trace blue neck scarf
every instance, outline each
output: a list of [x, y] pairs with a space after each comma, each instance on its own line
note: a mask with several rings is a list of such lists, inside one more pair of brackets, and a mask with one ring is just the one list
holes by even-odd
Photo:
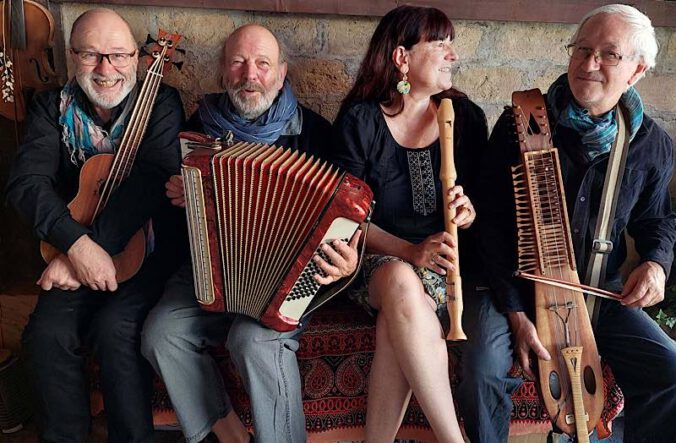
[[[578, 105], [573, 98], [568, 82], [567, 74], [563, 74], [552, 84], [547, 93], [547, 101], [556, 123], [574, 130], [580, 135], [587, 159], [591, 161], [600, 155], [609, 152], [616, 137], [618, 129], [614, 109], [599, 117], [591, 117], [587, 110]], [[642, 100], [634, 87], [630, 87], [620, 98], [620, 102], [628, 112], [629, 116], [628, 125], [630, 137], [629, 142], [633, 139], [642, 123], [644, 112]]]
[[285, 80], [281, 91], [269, 109], [255, 120], [249, 120], [244, 118], [239, 114], [231, 103], [227, 93], [208, 94], [199, 102], [199, 116], [206, 133], [213, 137], [221, 137], [230, 130], [234, 136], [235, 140], [240, 141], [272, 144], [282, 135], [297, 135], [300, 131], [299, 119], [301, 114], [296, 98], [288, 81]]
[[59, 123], [62, 128], [62, 139], [69, 150], [71, 162], [76, 165], [84, 163], [90, 156], [101, 153], [114, 153], [124, 132], [126, 118], [131, 111], [136, 100], [137, 90], [136, 86], [129, 94], [125, 106], [111, 126], [110, 131], [106, 131], [95, 123], [85, 110], [84, 102], [87, 98], [75, 79], [71, 79], [63, 88], [60, 94], [60, 114]]

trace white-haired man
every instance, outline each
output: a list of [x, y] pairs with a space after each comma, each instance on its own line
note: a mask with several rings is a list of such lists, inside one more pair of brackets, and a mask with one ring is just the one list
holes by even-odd
[[[221, 442], [246, 441], [250, 438], [229, 401], [216, 362], [206, 351], [209, 346], [217, 346], [227, 339], [226, 345], [250, 396], [256, 440], [262, 442], [278, 442], [301, 443], [306, 441], [305, 421], [303, 413], [300, 376], [295, 354], [298, 347], [299, 330], [281, 334], [265, 327], [247, 316], [207, 312], [201, 309], [196, 301], [191, 267], [188, 263], [169, 282], [162, 299], [151, 312], [144, 326], [142, 352], [163, 378], [185, 436], [190, 443], [202, 440], [211, 432]], [[224, 46], [222, 73], [225, 93], [208, 95], [200, 102], [199, 109], [188, 123], [190, 128], [218, 138], [230, 132], [236, 141], [261, 142], [295, 149], [325, 158], [330, 138], [330, 124], [321, 116], [298, 104], [286, 76], [287, 68], [278, 41], [270, 31], [260, 25], [245, 25], [234, 31], [227, 39]], [[328, 284], [354, 272], [357, 260], [356, 245], [359, 236], [355, 235], [349, 245], [340, 241], [324, 249], [331, 263], [316, 257], [317, 264], [327, 273], [325, 277], [315, 276], [320, 283]], [[167, 194], [175, 205], [185, 205], [181, 179], [177, 175], [167, 185]]]
[[[62, 88], [37, 95], [29, 109], [24, 140], [19, 149], [7, 188], [8, 199], [33, 226], [38, 237], [56, 247], [61, 253], [47, 265], [38, 282], [42, 290], [23, 336], [22, 344], [35, 390], [41, 425], [40, 438], [45, 442], [87, 441], [90, 425], [89, 388], [84, 372], [86, 355], [82, 350], [84, 343], [90, 342], [99, 363], [108, 427], [108, 437], [110, 442], [147, 442], [153, 439], [151, 369], [140, 353], [140, 334], [145, 316], [160, 295], [165, 281], [172, 271], [173, 243], [171, 237], [181, 214], [165, 201], [163, 183], [180, 169], [180, 152], [176, 133], [184, 118], [178, 91], [164, 86], [160, 87], [146, 133], [128, 177], [111, 196], [108, 203], [90, 227], [73, 219], [67, 206], [78, 192], [78, 177], [85, 161], [96, 154], [114, 152], [118, 147], [134, 106], [137, 88], [136, 71], [138, 60], [137, 46], [128, 24], [111, 9], [94, 9], [84, 13], [74, 22], [70, 38], [70, 52], [76, 76]], [[134, 277], [118, 285], [111, 257], [120, 252], [132, 235], [153, 217], [154, 250]], [[173, 226], [171, 212], [176, 212]]]
[[[587, 268], [610, 149], [617, 133], [614, 110], [618, 103], [626, 111], [630, 140], [615, 217], [611, 222], [613, 249], [609, 256], [605, 276], [605, 288], [623, 293], [621, 302], [602, 300], [595, 335], [600, 355], [611, 368], [625, 396], [625, 442], [674, 442], [676, 436], [676, 345], [641, 308], [654, 305], [664, 298], [665, 278], [672, 265], [676, 226], [668, 189], [673, 167], [672, 139], [644, 112], [640, 96], [632, 86], [654, 65], [657, 48], [654, 31], [648, 18], [634, 8], [623, 5], [608, 5], [592, 11], [583, 19], [568, 46], [570, 58], [567, 73], [558, 78], [545, 94], [554, 144], [559, 150], [574, 248], [579, 271]], [[511, 125], [513, 119], [508, 110], [498, 121], [490, 139], [491, 150], [486, 157], [483, 185], [485, 196], [478, 209], [482, 245], [491, 283], [498, 299], [495, 308], [487, 299], [481, 326], [473, 344], [463, 355], [464, 377], [459, 388], [459, 402], [469, 439], [474, 442], [507, 441], [511, 408], [510, 392], [519, 384], [505, 375], [512, 362], [512, 349], [527, 375], [533, 376], [529, 358], [529, 351], [546, 360], [552, 358], [541, 343], [534, 325], [526, 313], [532, 310], [532, 294], [512, 277], [517, 256], [514, 202], [509, 166], [518, 162], [518, 149]], [[626, 257], [625, 230], [634, 238], [640, 261], [622, 284], [619, 268]]]

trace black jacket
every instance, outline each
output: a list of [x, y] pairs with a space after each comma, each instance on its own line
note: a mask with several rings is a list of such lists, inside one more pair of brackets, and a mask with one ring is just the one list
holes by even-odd
[[[604, 288], [620, 292], [622, 285], [619, 269], [626, 257], [625, 230], [635, 241], [635, 246], [641, 261], [654, 261], [663, 266], [667, 275], [671, 268], [676, 231], [676, 219], [671, 206], [668, 186], [673, 172], [673, 150], [671, 138], [647, 115], [635, 137], [630, 144], [611, 235], [614, 248], [608, 259]], [[489, 151], [484, 159], [481, 182], [481, 203], [478, 209], [482, 252], [501, 311], [528, 311], [533, 303], [527, 284], [512, 277], [512, 273], [517, 269], [517, 248], [513, 190], [510, 167], [519, 163], [519, 150], [512, 124], [513, 118], [509, 109], [498, 120], [489, 141]], [[581, 154], [580, 136], [569, 128], [553, 125], [553, 143], [559, 150], [573, 244], [580, 278], [584, 278], [592, 244], [608, 160], [607, 153], [588, 163]]]
[[[114, 255], [121, 251], [131, 236], [152, 217], [156, 251], [173, 251], [175, 231], [181, 215], [173, 209], [164, 194], [164, 184], [172, 174], [180, 173], [180, 147], [177, 136], [184, 119], [180, 97], [175, 89], [161, 85], [145, 134], [129, 176], [118, 188], [92, 226], [86, 226], [72, 219], [67, 206], [77, 192], [81, 165], [71, 162], [69, 150], [62, 140], [62, 129], [59, 124], [60, 89], [36, 94], [29, 109], [24, 140], [19, 149], [7, 186], [7, 200], [32, 224], [37, 236], [64, 252], [82, 235], [87, 234], [110, 254]], [[124, 100], [113, 112], [112, 121], [125, 105]], [[88, 114], [100, 124], [94, 110], [87, 110]]]

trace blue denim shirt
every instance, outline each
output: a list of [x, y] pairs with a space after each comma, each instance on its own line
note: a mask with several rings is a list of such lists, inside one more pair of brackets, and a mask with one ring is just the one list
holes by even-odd
[[[625, 231], [633, 238], [641, 262], [652, 261], [659, 263], [668, 275], [674, 256], [674, 243], [676, 239], [676, 217], [671, 207], [669, 185], [673, 171], [673, 146], [669, 135], [647, 116], [629, 148], [613, 224], [611, 237], [614, 247], [608, 259], [604, 288], [620, 292], [622, 285], [619, 269], [627, 256]], [[508, 109], [499, 119], [490, 138], [488, 154], [484, 159], [480, 181], [481, 190], [477, 214], [482, 255], [489, 275], [489, 280], [496, 294], [498, 306], [503, 312], [516, 311], [528, 311], [533, 307], [530, 285], [511, 276], [517, 268], [517, 246], [514, 201], [510, 167], [520, 162], [518, 143], [514, 134], [512, 113]], [[608, 153], [588, 162], [584, 158], [579, 136], [569, 128], [553, 126], [554, 144], [559, 150], [573, 245], [580, 278], [584, 279], [594, 234], [607, 165]]]

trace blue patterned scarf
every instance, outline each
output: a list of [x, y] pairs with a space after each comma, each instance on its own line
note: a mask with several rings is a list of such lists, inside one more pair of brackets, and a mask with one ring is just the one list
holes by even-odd
[[213, 137], [222, 137], [227, 131], [231, 131], [236, 141], [259, 142], [270, 144], [274, 143], [281, 135], [296, 135], [301, 131], [297, 121], [300, 117], [299, 107], [295, 96], [288, 81], [285, 80], [283, 87], [279, 94], [269, 109], [255, 120], [248, 120], [241, 116], [231, 103], [227, 93], [220, 93], [208, 94], [199, 102], [199, 116], [207, 134]]
[[[587, 110], [578, 105], [573, 98], [568, 82], [567, 74], [563, 74], [552, 84], [547, 93], [547, 101], [552, 112], [555, 122], [576, 131], [581, 137], [582, 143], [586, 150], [585, 155], [590, 162], [600, 155], [609, 152], [618, 132], [614, 109], [599, 117], [590, 116]], [[633, 139], [642, 123], [644, 112], [642, 100], [634, 87], [630, 87], [620, 98], [620, 102], [628, 112], [629, 116], [628, 126], [630, 135], [629, 142]]]
[[60, 94], [60, 114], [59, 123], [62, 128], [62, 139], [69, 150], [72, 163], [76, 165], [83, 163], [92, 155], [100, 153], [114, 153], [124, 132], [125, 119], [133, 107], [137, 92], [136, 87], [130, 92], [123, 110], [112, 125], [110, 131], [105, 130], [96, 124], [93, 120], [85, 111], [82, 102], [86, 100], [86, 96], [77, 83], [75, 79], [71, 79], [64, 87]]

